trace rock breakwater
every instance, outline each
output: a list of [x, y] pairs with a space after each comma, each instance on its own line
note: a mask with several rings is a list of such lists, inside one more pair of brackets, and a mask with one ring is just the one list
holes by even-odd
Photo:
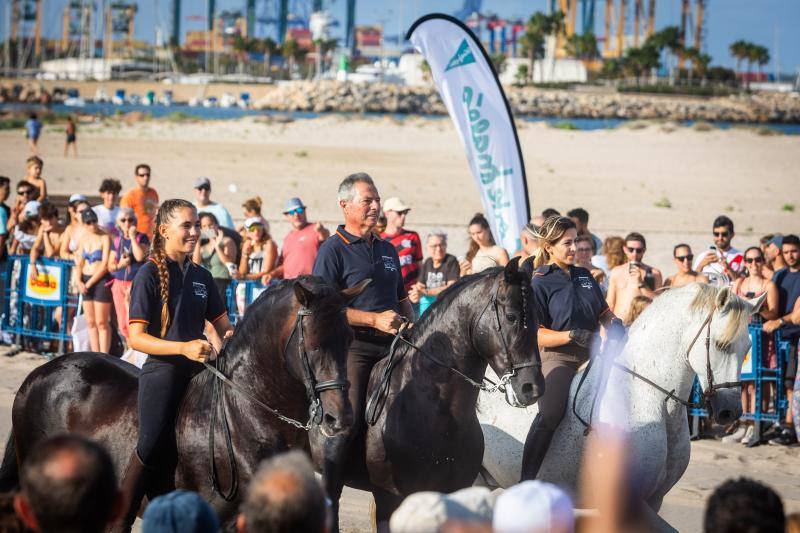
[[[507, 96], [515, 114], [519, 116], [540, 116], [570, 118], [607, 118], [721, 121], [767, 123], [800, 123], [800, 94], [771, 94], [763, 93], [722, 97], [704, 97], [672, 96], [612, 93], [596, 93], [511, 87], [507, 89]], [[446, 114], [446, 109], [434, 87], [412, 87], [383, 84], [360, 85], [331, 82], [295, 82], [275, 87], [255, 103], [257, 108], [281, 111], [336, 112], [360, 113], [369, 112], [423, 114]]]

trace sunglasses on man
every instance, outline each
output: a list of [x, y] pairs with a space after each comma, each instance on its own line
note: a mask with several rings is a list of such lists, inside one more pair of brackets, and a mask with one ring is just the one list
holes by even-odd
[[630, 253], [637, 254], [643, 254], [645, 250], [645, 248], [641, 247], [634, 247], [636, 248], [629, 247], [625, 247]]
[[305, 207], [299, 207], [283, 213], [286, 215], [290, 215], [288, 216], [296, 215], [300, 215], [304, 213], [305, 209]]
[[30, 196], [34, 194], [34, 190], [32, 189], [25, 189], [23, 190], [19, 190], [17, 191], [18, 195], [23, 196]]
[[723, 237], [727, 237], [731, 234], [727, 231], [721, 232], [714, 231], [713, 233], [714, 237], [718, 237], [723, 238]]
[[149, 177], [151, 175], [150, 172], [146, 172], [148, 173], [137, 173], [137, 176], [140, 177]]

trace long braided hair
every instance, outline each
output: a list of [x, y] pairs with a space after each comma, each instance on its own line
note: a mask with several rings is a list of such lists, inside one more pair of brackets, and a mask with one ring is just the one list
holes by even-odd
[[149, 255], [156, 265], [159, 281], [159, 292], [162, 303], [161, 316], [161, 338], [165, 337], [171, 319], [168, 308], [169, 294], [169, 273], [167, 265], [167, 258], [164, 247], [164, 238], [159, 234], [159, 229], [162, 224], [168, 224], [172, 219], [176, 210], [187, 208], [196, 209], [192, 203], [182, 199], [171, 199], [163, 202], [158, 210], [155, 221], [156, 229]]
[[556, 215], [547, 218], [541, 226], [533, 226], [533, 232], [539, 241], [539, 247], [533, 255], [533, 265], [534, 269], [547, 264], [550, 260], [550, 255], [545, 248], [545, 244], [552, 246], [556, 244], [564, 235], [568, 230], [576, 228], [575, 224], [570, 218]]

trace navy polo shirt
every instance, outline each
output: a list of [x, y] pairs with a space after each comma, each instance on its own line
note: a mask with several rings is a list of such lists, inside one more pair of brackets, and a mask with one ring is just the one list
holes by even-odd
[[367, 278], [373, 280], [366, 287], [363, 292], [350, 303], [351, 308], [371, 312], [380, 312], [391, 310], [399, 313], [400, 309], [399, 302], [407, 297], [403, 282], [397, 251], [392, 244], [375, 236], [368, 240], [348, 233], [340, 224], [335, 234], [328, 238], [320, 247], [313, 268], [313, 275], [321, 277], [328, 283], [341, 290], [352, 287]]
[[[778, 310], [781, 317], [792, 312], [797, 301], [800, 296], [800, 271], [792, 272], [787, 266], [774, 274], [773, 281], [777, 286], [779, 297], [779, 303]], [[794, 340], [800, 337], [800, 325], [788, 324], [779, 329], [784, 340]]]
[[[226, 309], [210, 271], [193, 263], [187, 257], [183, 272], [175, 261], [167, 259], [167, 265], [170, 279], [168, 305], [170, 323], [164, 340], [184, 342], [203, 338], [205, 320], [214, 322], [226, 315]], [[150, 260], [140, 267], [133, 281], [130, 298], [129, 323], [147, 323], [147, 334], [161, 338], [161, 317], [162, 303], [157, 266], [154, 261]]]
[[533, 273], [532, 286], [534, 297], [534, 305], [540, 326], [556, 331], [567, 331], [575, 329], [597, 330], [600, 316], [609, 310], [599, 285], [588, 270], [580, 267], [570, 266], [570, 274], [568, 278], [558, 266], [553, 264], [540, 267]]

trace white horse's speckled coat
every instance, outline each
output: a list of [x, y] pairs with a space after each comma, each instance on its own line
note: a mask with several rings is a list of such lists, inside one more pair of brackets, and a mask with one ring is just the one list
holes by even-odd
[[[741, 362], [750, 345], [747, 327], [739, 327], [729, 346], [720, 345], [731, 320], [746, 321], [749, 314], [760, 307], [763, 298], [749, 302], [740, 300], [727, 289], [715, 289], [705, 310], [693, 310], [692, 303], [702, 290], [697, 284], [660, 295], [631, 328], [628, 341], [616, 361], [659, 384], [684, 399], [688, 398], [696, 374], [705, 388], [706, 381], [705, 331], [699, 337], [687, 359], [686, 352], [709, 312], [714, 309], [711, 327], [710, 355], [715, 383], [738, 381]], [[635, 475], [637, 493], [657, 512], [665, 495], [682, 476], [689, 462], [690, 446], [686, 407], [674, 401], [665, 401], [664, 393], [608, 364], [608, 391], [598, 401], [594, 421], [607, 422], [629, 433], [629, 463]], [[507, 487], [519, 482], [524, 441], [537, 412], [537, 406], [522, 409], [511, 407], [499, 396], [482, 393], [477, 407], [485, 438], [484, 468], [500, 486]], [[566, 488], [575, 493], [584, 444], [584, 427], [572, 412], [573, 399], [580, 377], [580, 373], [573, 381], [566, 414], [555, 435], [538, 477]], [[588, 419], [590, 407], [603, 367], [597, 360], [577, 396], [578, 413], [584, 420]], [[717, 392], [724, 402], [739, 404], [738, 388]]]

